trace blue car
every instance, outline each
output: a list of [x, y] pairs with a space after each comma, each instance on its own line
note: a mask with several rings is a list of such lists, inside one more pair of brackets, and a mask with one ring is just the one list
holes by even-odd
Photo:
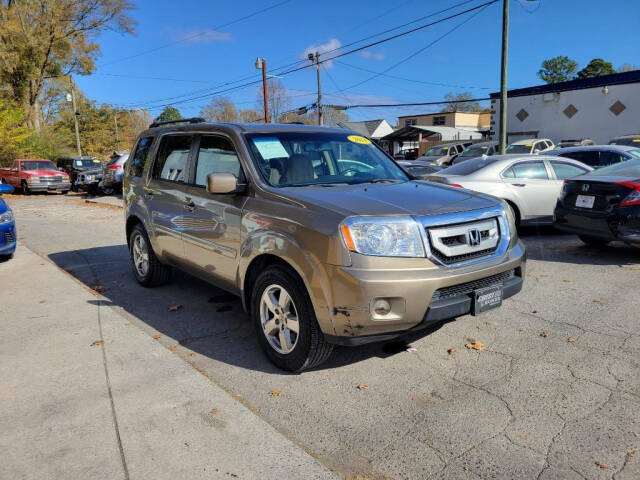
[[[12, 210], [9, 207], [0, 196], [0, 260], [4, 260], [10, 258], [13, 254], [16, 248], [17, 238], [14, 219]], [[13, 192], [13, 187], [6, 184], [0, 184], [0, 194]]]

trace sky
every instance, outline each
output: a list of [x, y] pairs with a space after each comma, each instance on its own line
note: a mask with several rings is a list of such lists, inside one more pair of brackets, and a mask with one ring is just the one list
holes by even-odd
[[[74, 78], [84, 93], [99, 103], [108, 103], [128, 108], [147, 108], [154, 117], [170, 102], [185, 116], [196, 116], [215, 94], [227, 96], [241, 108], [256, 108], [258, 84], [221, 92], [261, 78], [254, 65], [256, 57], [265, 57], [270, 74], [309, 64], [305, 52], [335, 49], [371, 36], [369, 40], [321, 56], [320, 60], [486, 3], [485, 0], [245, 0], [241, 2], [192, 0], [136, 0], [137, 8], [128, 14], [138, 22], [134, 36], [107, 31], [96, 37], [102, 51], [94, 74]], [[426, 102], [442, 100], [448, 92], [469, 92], [479, 99], [499, 90], [500, 75], [502, 6], [500, 2], [323, 64], [321, 70], [325, 105]], [[508, 89], [542, 84], [536, 73], [544, 59], [565, 54], [578, 62], [581, 68], [598, 56], [618, 67], [624, 63], [640, 66], [640, 0], [510, 0], [510, 27]], [[291, 108], [315, 102], [316, 68], [306, 68], [280, 78], [291, 97]], [[438, 111], [439, 107], [420, 107], [348, 109], [351, 121], [384, 118], [395, 124], [397, 116]], [[428, 17], [380, 36], [373, 35], [424, 17]]]

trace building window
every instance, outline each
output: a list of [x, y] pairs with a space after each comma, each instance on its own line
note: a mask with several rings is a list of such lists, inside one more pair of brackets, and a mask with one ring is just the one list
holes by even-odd
[[437, 117], [433, 117], [433, 125], [436, 126], [441, 125], [445, 125], [445, 116], [435, 116]]
[[408, 119], [406, 120], [405, 121], [405, 127], [415, 125], [417, 124], [417, 120], [415, 119]]

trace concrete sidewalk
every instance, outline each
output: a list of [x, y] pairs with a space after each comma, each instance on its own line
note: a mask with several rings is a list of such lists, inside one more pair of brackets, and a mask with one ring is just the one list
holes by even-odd
[[12, 260], [0, 264], [0, 451], [0, 478], [43, 479], [110, 479], [242, 478], [246, 479], [335, 478], [332, 473], [213, 383], [110, 307], [102, 306], [100, 297], [28, 249], [20, 247]]

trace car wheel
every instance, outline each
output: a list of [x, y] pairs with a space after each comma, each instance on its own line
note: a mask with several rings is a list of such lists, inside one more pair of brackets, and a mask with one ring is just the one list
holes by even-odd
[[162, 264], [156, 257], [145, 229], [140, 225], [135, 225], [130, 236], [129, 243], [132, 267], [135, 277], [140, 284], [148, 287], [161, 285], [166, 283], [170, 280], [171, 274], [171, 267]]
[[115, 192], [114, 188], [108, 187], [101, 187], [102, 194], [107, 195], [111, 195]]
[[252, 291], [251, 316], [262, 348], [271, 362], [281, 369], [294, 372], [299, 372], [316, 366], [327, 360], [334, 346], [327, 342], [317, 322], [313, 306], [302, 281], [291, 270], [281, 266], [272, 266], [263, 271], [257, 278]]
[[29, 195], [31, 194], [31, 190], [30, 190], [28, 185], [26, 181], [22, 180], [24, 181], [21, 181], [21, 185], [22, 191], [24, 195]]
[[602, 248], [606, 246], [611, 242], [609, 241], [598, 238], [584, 235], [578, 235], [579, 239], [586, 244], [592, 247], [598, 248]]
[[3, 262], [10, 260], [13, 256], [13, 252], [12, 254], [4, 254], [0, 255], [0, 263]]
[[69, 190], [65, 190], [61, 191], [62, 194], [64, 195], [68, 194]]

